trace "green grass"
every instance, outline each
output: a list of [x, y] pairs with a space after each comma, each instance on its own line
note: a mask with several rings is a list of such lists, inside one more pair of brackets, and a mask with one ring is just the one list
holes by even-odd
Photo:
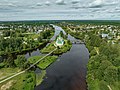
[[[45, 58], [38, 63], [37, 66], [38, 67], [41, 69], [45, 69], [54, 62], [56, 61], [57, 57], [58, 56], [49, 56]], [[28, 59], [28, 61], [32, 64], [39, 60], [39, 59], [43, 57], [44, 56], [34, 56]]]
[[36, 83], [35, 80], [36, 82], [35, 77], [35, 76], [34, 72], [28, 72], [24, 73], [12, 79], [16, 82], [13, 83], [13, 86], [8, 90], [34, 90], [34, 87]]
[[44, 78], [46, 74], [46, 70], [42, 70], [40, 74], [36, 74], [36, 86], [40, 85], [44, 79], [42, 78]]
[[10, 76], [19, 71], [21, 69], [15, 68], [4, 68], [0, 69], [0, 79], [2, 79]]
[[45, 54], [50, 52], [56, 48], [54, 45], [55, 42], [48, 45], [48, 46], [44, 48], [39, 52], [44, 53], [45, 53]]
[[[34, 90], [34, 87], [36, 83], [35, 80], [35, 76], [34, 72], [26, 72], [13, 78], [7, 81], [2, 83], [1, 85], [0, 83], [0, 90]], [[0, 78], [6, 78], [16, 73], [17, 72], [19, 72], [19, 69], [17, 68], [3, 68], [1, 69], [0, 70]], [[6, 89], [7, 88], [9, 89]]]

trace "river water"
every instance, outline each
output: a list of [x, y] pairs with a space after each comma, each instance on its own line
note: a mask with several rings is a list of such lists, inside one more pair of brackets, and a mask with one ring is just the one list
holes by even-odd
[[[54, 63], [49, 67], [48, 67], [46, 71], [47, 71], [47, 73], [46, 77], [42, 83], [42, 84], [36, 87], [35, 86], [35, 90], [85, 90], [87, 89], [86, 78], [87, 66], [86, 66], [88, 62], [89, 58], [89, 53], [87, 49], [84, 44], [73, 44], [71, 50], [66, 53], [62, 54], [55, 63]], [[64, 34], [66, 34], [64, 30], [60, 27], [56, 26], [54, 26], [55, 30], [55, 34], [53, 38], [51, 39], [54, 40], [56, 35], [58, 35], [60, 31], [63, 31]], [[75, 38], [70, 35], [68, 35], [68, 39], [72, 41], [72, 40], [76, 40]]]

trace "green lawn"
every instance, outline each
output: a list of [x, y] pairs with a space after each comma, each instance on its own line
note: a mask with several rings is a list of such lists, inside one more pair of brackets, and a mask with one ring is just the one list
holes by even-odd
[[[47, 57], [40, 61], [37, 65], [37, 67], [39, 67], [41, 69], [45, 69], [54, 62], [56, 61], [57, 57], [58, 56], [47, 56]], [[32, 64], [39, 60], [39, 59], [43, 57], [44, 56], [34, 56], [28, 59], [28, 61]]]

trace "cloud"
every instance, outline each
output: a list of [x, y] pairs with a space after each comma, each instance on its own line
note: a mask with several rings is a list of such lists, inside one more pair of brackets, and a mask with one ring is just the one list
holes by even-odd
[[103, 0], [96, 0], [94, 1], [88, 5], [88, 7], [93, 8], [98, 8], [103, 6], [104, 2]]
[[38, 6], [42, 6], [42, 3], [37, 3], [36, 5]]
[[71, 2], [72, 4], [76, 4], [80, 2], [80, 0], [72, 0]]
[[113, 5], [111, 6], [118, 4], [118, 2], [117, 1], [109, 2], [110, 1], [105, 2], [105, 0], [96, 0], [92, 2], [88, 5], [88, 8], [100, 8], [104, 6], [110, 6]]
[[58, 5], [65, 5], [66, 4], [64, 0], [57, 0], [55, 3]]
[[47, 2], [46, 0], [45, 5], [49, 6], [51, 4], [48, 0]]
[[16, 7], [18, 6], [12, 3], [0, 3], [0, 6], [5, 7]]

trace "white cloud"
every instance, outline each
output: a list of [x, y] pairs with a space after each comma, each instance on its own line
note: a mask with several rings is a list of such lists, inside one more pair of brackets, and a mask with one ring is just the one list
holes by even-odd
[[89, 7], [94, 8], [101, 7], [104, 3], [104, 1], [102, 0], [97, 0], [93, 1], [93, 2], [89, 4]]
[[55, 3], [59, 5], [65, 5], [66, 4], [64, 0], [57, 0]]
[[116, 1], [112, 1], [102, 0], [96, 0], [92, 2], [88, 5], [88, 7], [93, 8], [99, 8], [105, 6], [111, 6], [116, 5], [120, 2]]
[[46, 0], [45, 5], [49, 5], [48, 6], [51, 4], [48, 0], [47, 2]]

